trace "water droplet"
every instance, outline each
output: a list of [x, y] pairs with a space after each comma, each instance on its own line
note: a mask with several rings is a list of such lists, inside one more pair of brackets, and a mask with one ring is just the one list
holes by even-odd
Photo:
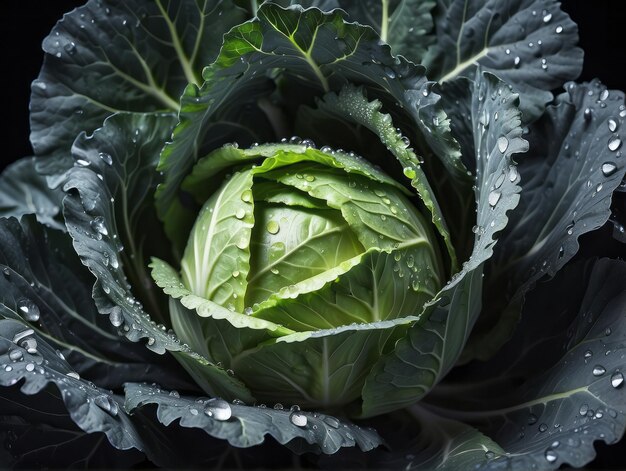
[[390, 68], [388, 67], [384, 67], [384, 71], [385, 75], [391, 79], [393, 79], [396, 77], [396, 73]]
[[23, 355], [22, 350], [18, 349], [13, 349], [15, 350], [11, 350], [9, 354], [9, 359], [12, 361], [18, 361], [22, 359], [23, 357]]
[[514, 65], [515, 67], [519, 67], [521, 60], [519, 56], [516, 56], [514, 59]]
[[543, 433], [543, 432], [547, 431], [548, 427], [547, 424], [543, 423], [539, 425], [539, 432]]
[[491, 451], [486, 451], [485, 453], [485, 457], [487, 460], [491, 460], [495, 458], [495, 453]]
[[555, 33], [557, 34], [561, 34], [563, 31], [563, 27], [560, 25], [555, 28]]
[[585, 108], [584, 112], [583, 113], [584, 120], [588, 122], [591, 121], [592, 117], [593, 117], [593, 113], [591, 108]]
[[614, 132], [617, 130], [618, 124], [616, 120], [612, 118], [610, 118], [607, 122], [610, 132]]
[[114, 306], [111, 310], [109, 314], [109, 319], [112, 325], [116, 327], [120, 327], [123, 323], [123, 317], [121, 308], [118, 306]]
[[543, 18], [543, 22], [545, 23], [549, 23], [550, 22], [552, 18], [552, 14], [551, 13], [547, 13]]
[[33, 363], [27, 363], [25, 367], [26, 371], [30, 372], [34, 371], [35, 367], [35, 364]]
[[7, 365], [6, 367], [5, 365], [5, 371], [7, 372], [11, 372], [13, 369], [11, 365]]
[[601, 365], [597, 365], [593, 368], [592, 373], [593, 375], [597, 377], [597, 376], [601, 376], [606, 373], [606, 369], [602, 366]]
[[271, 220], [267, 223], [266, 227], [267, 231], [271, 234], [276, 234], [279, 232], [280, 228], [279, 223], [273, 220]]
[[413, 179], [416, 177], [416, 172], [413, 168], [409, 167], [405, 167], [403, 170], [404, 175], [408, 178]]
[[119, 407], [116, 401], [106, 395], [101, 395], [94, 398], [94, 403], [100, 408], [106, 412], [113, 416], [118, 416]]
[[18, 300], [17, 305], [19, 310], [22, 314], [25, 319], [30, 322], [37, 322], [40, 317], [40, 311], [38, 307], [34, 302], [27, 298], [22, 298]]
[[238, 208], [235, 214], [235, 217], [240, 220], [244, 218], [246, 213], [244, 209], [242, 208]]
[[558, 458], [558, 455], [552, 449], [548, 449], [545, 453], [545, 457], [548, 462], [551, 463], [555, 462]]
[[236, 243], [236, 245], [239, 249], [244, 250], [248, 247], [249, 243], [248, 239], [246, 236], [242, 236]]
[[225, 400], [217, 398], [212, 398], [207, 401], [205, 406], [204, 413], [208, 416], [213, 418], [219, 421], [225, 421], [231, 418], [232, 414], [232, 410], [229, 404]]
[[587, 359], [591, 357], [592, 357], [593, 353], [591, 350], [586, 350], [584, 354], [584, 358]]
[[9, 268], [7, 267], [6, 266], [3, 270], [3, 273], [6, 278], [10, 278], [11, 273]]
[[622, 142], [620, 138], [618, 137], [611, 137], [608, 143], [608, 147], [610, 151], [614, 151], [618, 150], [621, 146]]
[[34, 334], [34, 330], [32, 329], [26, 329], [26, 330], [16, 333], [13, 338], [13, 343], [18, 344], [21, 340], [26, 338]]
[[96, 216], [90, 223], [90, 227], [96, 232], [102, 235], [106, 236], [108, 235], [108, 231], [105, 225], [105, 221], [103, 217], [101, 216]]
[[600, 94], [599, 98], [601, 101], [605, 101], [609, 96], [609, 92], [608, 89], [604, 89]]
[[579, 409], [579, 413], [581, 416], [585, 416], [589, 410], [589, 408], [588, 404], [582, 404]]
[[80, 380], [80, 375], [78, 373], [74, 372], [69, 372], [65, 374], [67, 375], [66, 376], [73, 378], [77, 380]]
[[299, 427], [304, 427], [307, 425], [308, 421], [307, 416], [302, 413], [298, 411], [294, 411], [290, 414], [289, 418], [291, 423]]
[[620, 388], [624, 383], [624, 377], [622, 373], [620, 372], [615, 372], [611, 377], [611, 384], [613, 388]]
[[337, 429], [340, 427], [340, 423], [337, 418], [330, 416], [328, 416], [323, 419], [326, 424], [333, 428]]
[[111, 155], [107, 153], [102, 152], [98, 154], [100, 155], [99, 156], [107, 165], [111, 166], [113, 162]]
[[528, 418], [528, 425], [532, 425], [536, 423], [538, 419], [537, 416], [531, 413]]
[[86, 167], [88, 167], [90, 164], [90, 162], [86, 160], [82, 159], [77, 159], [75, 163], [76, 163], [77, 166]]
[[252, 307], [246, 307], [244, 310], [244, 314], [248, 315], [252, 315], [253, 311]]
[[492, 208], [496, 206], [498, 202], [501, 197], [501, 192], [499, 191], [493, 191], [489, 193], [488, 198], [488, 202], [489, 204]]
[[497, 143], [498, 150], [503, 154], [505, 153], [508, 147], [509, 143], [508, 139], [504, 136], [502, 136], [498, 138]]
[[250, 190], [244, 190], [241, 195], [241, 200], [245, 202], [249, 203], [252, 201], [253, 197], [252, 191]]
[[604, 176], [608, 177], [612, 175], [616, 172], [617, 168], [617, 167], [614, 163], [608, 162], [602, 163], [601, 170]]

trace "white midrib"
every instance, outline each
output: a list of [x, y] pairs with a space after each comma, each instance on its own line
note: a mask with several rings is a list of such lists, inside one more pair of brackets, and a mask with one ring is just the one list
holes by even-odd
[[222, 190], [213, 206], [213, 211], [211, 214], [210, 224], [202, 245], [203, 252], [202, 263], [200, 264], [196, 254], [201, 253], [199, 241], [199, 237], [194, 238], [194, 250], [196, 255], [194, 258], [196, 265], [196, 272], [197, 276], [196, 281], [196, 291], [200, 296], [204, 295], [201, 285], [205, 285], [207, 292], [209, 287], [208, 279], [213, 265], [217, 265], [215, 263], [209, 268], [209, 259], [210, 249], [214, 245], [210, 243], [213, 239], [216, 227], [218, 223], [218, 215], [222, 200], [226, 192]]
[[439, 80], [440, 83], [443, 83], [452, 79], [459, 75], [461, 72], [470, 66], [476, 64], [481, 58], [486, 56], [490, 52], [489, 48], [484, 48], [478, 53], [466, 60], [462, 62], [458, 63], [456, 67], [450, 71]]

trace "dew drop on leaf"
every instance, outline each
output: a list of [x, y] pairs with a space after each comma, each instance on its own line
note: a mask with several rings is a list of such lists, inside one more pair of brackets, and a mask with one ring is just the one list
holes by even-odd
[[205, 407], [204, 412], [207, 416], [211, 417], [219, 421], [225, 421], [231, 418], [232, 414], [232, 410], [229, 404], [225, 400], [217, 398], [213, 398], [208, 400]]
[[324, 418], [324, 422], [331, 427], [337, 429], [340, 427], [340, 423], [337, 418], [330, 416], [328, 416]]
[[121, 308], [118, 306], [114, 306], [111, 310], [109, 314], [109, 319], [112, 325], [116, 327], [120, 327], [123, 323], [123, 318]]
[[98, 154], [100, 155], [99, 156], [107, 165], [111, 166], [113, 162], [111, 155], [107, 153], [102, 152]]
[[488, 202], [491, 207], [495, 207], [500, 199], [501, 195], [501, 191], [493, 191], [489, 193], [488, 198]]
[[601, 169], [602, 172], [604, 176], [608, 177], [612, 175], [616, 172], [617, 168], [618, 167], [614, 164], [610, 162], [606, 162], [602, 164]]
[[271, 220], [267, 223], [266, 227], [267, 231], [271, 234], [276, 234], [279, 232], [280, 228], [279, 223], [273, 220]]
[[619, 149], [622, 143], [621, 139], [618, 137], [611, 137], [608, 143], [608, 147], [610, 151], [615, 151]]
[[248, 203], [251, 202], [253, 197], [252, 192], [251, 190], [244, 190], [241, 195], [241, 200]]
[[597, 377], [597, 376], [601, 376], [606, 373], [606, 369], [601, 365], [597, 365], [593, 368], [592, 373], [593, 375]]
[[508, 147], [509, 143], [508, 139], [504, 136], [502, 136], [498, 138], [497, 143], [498, 150], [503, 154], [505, 153]]
[[624, 377], [622, 373], [620, 372], [615, 372], [611, 377], [611, 384], [613, 388], [621, 388], [624, 383]]
[[17, 305], [20, 312], [27, 321], [31, 322], [35, 322], [39, 320], [40, 316], [40, 311], [38, 307], [34, 302], [27, 298], [22, 298], [18, 301]]
[[552, 449], [548, 449], [545, 453], [545, 457], [548, 462], [551, 463], [555, 462], [557, 460], [558, 456]]
[[292, 411], [289, 417], [291, 423], [299, 427], [304, 427], [307, 425], [308, 421], [307, 417], [304, 414], [299, 411]]
[[21, 350], [17, 349], [10, 351], [9, 355], [9, 359], [12, 361], [18, 361], [22, 359], [23, 358], [23, 354]]

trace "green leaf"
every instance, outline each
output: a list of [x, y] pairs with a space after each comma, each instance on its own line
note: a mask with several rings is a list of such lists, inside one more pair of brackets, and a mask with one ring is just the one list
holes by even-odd
[[19, 223], [14, 219], [0, 219], [0, 269], [3, 275], [0, 279], [0, 316], [27, 323], [39, 335], [61, 351], [79, 373], [103, 387], [114, 388], [133, 378], [142, 378], [147, 381], [163, 378], [179, 386], [186, 386], [190, 383], [176, 375], [167, 361], [154, 362], [154, 354], [142, 347], [123, 340], [107, 319], [99, 315], [91, 296], [91, 277], [72, 249], [70, 237], [57, 231], [50, 230], [35, 222], [33, 216], [24, 216]]
[[[206, 375], [216, 379], [211, 383], [218, 393], [241, 390], [243, 386], [220, 368], [182, 344], [176, 336], [151, 319], [151, 315], [164, 322], [165, 314], [161, 311], [164, 307], [158, 300], [159, 293], [148, 274], [144, 250], [158, 254], [169, 248], [159, 236], [160, 223], [156, 218], [151, 199], [158, 175], [154, 168], [161, 145], [170, 128], [161, 126], [165, 120], [150, 115], [120, 114], [107, 119], [104, 126], [89, 137], [81, 135], [73, 147], [77, 165], [71, 170], [64, 188], [69, 193], [64, 200], [64, 213], [68, 230], [73, 239], [74, 248], [83, 262], [96, 278], [93, 290], [93, 296], [100, 314], [108, 314], [111, 321], [125, 337], [134, 342], [145, 338], [147, 347], [157, 353], [177, 352], [188, 361], [196, 362]], [[138, 290], [150, 304], [147, 313], [133, 294]]]
[[252, 235], [251, 249], [253, 253], [253, 264], [246, 294], [246, 306], [252, 306], [257, 303], [261, 303], [283, 288], [296, 284], [335, 268], [352, 258], [360, 255], [363, 251], [363, 247], [349, 226], [338, 211], [329, 208], [308, 210], [301, 208], [278, 207], [271, 205], [257, 204], [255, 215], [257, 220]]
[[236, 374], [249, 386], [258, 400], [270, 402], [279, 398], [284, 402], [310, 407], [327, 409], [344, 406], [359, 398], [363, 383], [376, 360], [397, 337], [398, 331], [404, 331], [407, 325], [415, 321], [417, 317], [407, 316], [402, 318], [363, 324], [352, 324], [330, 329], [295, 333], [281, 337], [244, 352], [234, 358], [231, 365]]
[[[520, 159], [519, 171], [524, 183], [519, 207], [512, 216], [512, 225], [502, 235], [502, 242], [491, 263], [487, 290], [494, 293], [504, 293], [498, 298], [492, 299], [479, 323], [469, 352], [485, 359], [495, 352], [508, 338], [518, 319], [525, 293], [543, 276], [552, 276], [578, 252], [578, 237], [602, 226], [610, 216], [611, 196], [626, 174], [626, 166], [621, 158], [624, 120], [624, 94], [619, 91], [610, 91], [598, 81], [577, 85], [569, 84], [554, 106], [549, 107], [544, 117], [535, 123], [528, 135], [531, 145], [529, 154]], [[505, 273], [507, 278], [505, 287], [502, 277]]]
[[176, 299], [180, 299], [182, 304], [188, 309], [195, 310], [200, 317], [209, 317], [220, 320], [225, 319], [236, 328], [246, 328], [258, 330], [266, 330], [270, 332], [274, 335], [287, 335], [294, 332], [277, 324], [252, 317], [248, 315], [229, 309], [214, 302], [193, 294], [181, 282], [175, 270], [165, 262], [155, 258], [150, 265], [152, 269], [152, 276], [159, 287], [163, 288], [164, 292]]
[[336, 468], [353, 467], [357, 462], [360, 469], [390, 469], [454, 471], [474, 469], [489, 469], [489, 461], [505, 453], [496, 442], [473, 427], [462, 422], [440, 416], [419, 405], [414, 405], [401, 411], [373, 419], [371, 423], [390, 445], [390, 449], [383, 452], [376, 451], [366, 454], [359, 454], [350, 450], [342, 456], [328, 458], [324, 464], [332, 464]]
[[[417, 191], [421, 200], [431, 213], [433, 223], [444, 240], [451, 260], [451, 272], [455, 272], [457, 268], [457, 259], [448, 228], [438, 202], [426, 176], [421, 166], [420, 160], [409, 145], [408, 140], [395, 128], [390, 115], [380, 112], [382, 105], [378, 100], [369, 102], [360, 89], [347, 85], [337, 94], [328, 94], [318, 103], [318, 107], [326, 112], [338, 114], [342, 120], [351, 121], [365, 127], [379, 136], [382, 143], [396, 158], [402, 167], [404, 175], [411, 180], [411, 184]], [[466, 178], [462, 163], [458, 160], [452, 162], [458, 174]], [[450, 155], [450, 160], [454, 159], [455, 155]]]
[[244, 311], [244, 297], [247, 291], [247, 280], [250, 267], [251, 235], [256, 216], [252, 191], [253, 174], [250, 169], [235, 174], [205, 202], [190, 235], [181, 264], [182, 281], [191, 293], [226, 307], [230, 306], [239, 313]]
[[391, 47], [394, 55], [402, 55], [415, 63], [421, 63], [424, 56], [429, 46], [434, 43], [435, 37], [430, 33], [433, 28], [433, 19], [431, 13], [437, 2], [433, 0], [339, 0], [339, 6], [348, 12], [351, 17], [360, 23], [372, 26], [380, 35], [382, 40], [388, 43]]
[[168, 426], [176, 421], [183, 427], [200, 429], [214, 437], [226, 440], [234, 447], [245, 448], [263, 443], [268, 435], [282, 444], [295, 449], [327, 454], [334, 454], [343, 447], [357, 446], [363, 451], [369, 451], [384, 443], [374, 430], [361, 428], [348, 422], [323, 414], [286, 410], [277, 404], [275, 408], [253, 407], [238, 403], [229, 404], [221, 399], [194, 399], [171, 394], [156, 387], [145, 384], [129, 383], [126, 387], [126, 408], [131, 411], [149, 404], [157, 404], [157, 418], [163, 425]]
[[[431, 279], [417, 275], [418, 267], [428, 267], [429, 260], [415, 259], [411, 251], [399, 250], [392, 253], [369, 250], [346, 269], [334, 272], [318, 285], [304, 287], [300, 289], [296, 286], [272, 296], [258, 306], [253, 315], [276, 322], [298, 331], [303, 332], [321, 329], [331, 329], [335, 326], [346, 325], [353, 323], [368, 323], [417, 316], [422, 310], [425, 304], [434, 297], [438, 289], [438, 284]], [[309, 285], [318, 280], [307, 280], [303, 282]]]
[[460, 76], [473, 78], [477, 64], [496, 75], [519, 91], [524, 121], [529, 122], [541, 115], [546, 105], [552, 98], [551, 90], [561, 86], [565, 81], [577, 78], [581, 71], [583, 51], [576, 46], [578, 42], [578, 32], [576, 24], [560, 8], [560, 4], [555, 0], [544, 1], [532, 0], [438, 0], [435, 16], [436, 42], [429, 50], [423, 62], [429, 72], [429, 76], [441, 82], [451, 81]]
[[6, 168], [0, 175], [0, 217], [8, 217], [13, 216], [18, 218], [25, 214], [35, 214], [39, 222], [55, 229], [65, 231], [65, 225], [59, 218], [63, 192], [59, 189], [49, 189], [45, 178], [37, 173], [35, 169], [36, 161], [34, 157], [21, 159]]
[[428, 397], [434, 411], [479, 427], [482, 432], [496, 440], [507, 453], [492, 462], [491, 467], [511, 469], [556, 469], [563, 466], [583, 467], [595, 457], [594, 442], [601, 440], [608, 444], [617, 442], [626, 430], [624, 386], [624, 348], [626, 337], [623, 313], [626, 306], [626, 265], [623, 261], [604, 259], [577, 263], [566, 268], [549, 282], [541, 284], [529, 293], [521, 322], [515, 334], [493, 359], [485, 363], [477, 362], [460, 369], [449, 384], [444, 383]]
[[414, 324], [405, 337], [397, 343], [393, 351], [379, 361], [368, 378], [363, 391], [363, 415], [370, 416], [390, 411], [410, 404], [420, 399], [450, 370], [458, 358], [481, 308], [483, 263], [491, 257], [496, 240], [495, 234], [506, 227], [508, 220], [507, 212], [516, 207], [519, 199], [519, 175], [511, 158], [512, 154], [526, 151], [529, 145], [522, 137], [521, 122], [517, 95], [511, 92], [508, 86], [489, 73], [479, 73], [476, 79], [472, 109], [472, 117], [477, 123], [480, 116], [490, 116], [488, 126], [474, 126], [474, 143], [476, 150], [476, 191], [477, 209], [476, 234], [472, 256], [426, 308], [419, 321]]
[[161, 321], [165, 319], [161, 300], [156, 297], [159, 293], [152, 284], [146, 265], [149, 255], [169, 256], [154, 209], [151, 197], [159, 178], [155, 168], [160, 149], [173, 124], [174, 117], [133, 114], [119, 114], [107, 119], [106, 123], [91, 136], [80, 135], [73, 147], [73, 154], [76, 164], [69, 172], [63, 189], [70, 194], [64, 199], [64, 213], [68, 230], [74, 241], [74, 247], [82, 261], [97, 278], [94, 288], [94, 298], [100, 312], [106, 314], [121, 310], [121, 325], [126, 324], [126, 335], [134, 341], [144, 336], [154, 338], [150, 345], [155, 351], [164, 352], [160, 341], [172, 344], [171, 339], [156, 327], [148, 329], [158, 334], [158, 338], [143, 329], [127, 330], [133, 325], [147, 324], [140, 320], [142, 310], [132, 293], [137, 293], [155, 318]]
[[50, 383], [55, 385], [61, 394], [66, 407], [73, 421], [84, 431], [89, 433], [103, 432], [114, 447], [122, 450], [133, 448], [143, 450], [143, 440], [138, 431], [117, 401], [116, 397], [108, 391], [98, 388], [88, 381], [82, 380], [69, 364], [41, 337], [37, 335], [23, 323], [12, 319], [1, 319], [0, 324], [0, 364], [5, 365], [0, 371], [0, 386], [11, 386], [23, 380], [21, 392], [30, 396], [41, 391]]
[[178, 111], [179, 97], [188, 82], [199, 83], [202, 68], [212, 62], [217, 55], [225, 32], [246, 19], [246, 13], [232, 2], [215, 0], [200, 2], [190, 0], [164, 1], [134, 0], [122, 3], [109, 0], [90, 0], [87, 4], [68, 13], [57, 23], [43, 43], [45, 54], [44, 63], [39, 76], [33, 83], [31, 101], [31, 141], [37, 155], [58, 157], [54, 159], [44, 159], [38, 164], [45, 174], [62, 173], [73, 165], [68, 152], [74, 139], [81, 131], [91, 132], [100, 127], [105, 118], [116, 112], [139, 112]]
[[181, 183], [199, 157], [218, 146], [209, 147], [205, 139], [214, 135], [210, 130], [219, 119], [224, 107], [241, 110], [248, 101], [256, 102], [260, 97], [269, 96], [271, 92], [266, 90], [267, 74], [284, 74], [281, 78], [318, 91], [339, 90], [345, 82], [365, 85], [379, 91], [411, 113], [424, 139], [444, 161], [448, 162], [448, 155], [458, 154], [458, 147], [450, 133], [445, 116], [437, 104], [438, 96], [430, 91], [431, 84], [427, 83], [422, 68], [390, 54], [388, 46], [379, 44], [379, 37], [371, 28], [345, 22], [340, 11], [324, 13], [314, 8], [306, 10], [296, 6], [286, 9], [271, 3], [265, 3], [257, 10], [258, 17], [231, 30], [225, 37], [224, 46], [215, 62], [204, 70], [205, 84], [200, 88], [189, 86], [181, 100], [180, 122], [174, 132], [172, 142], [163, 149], [159, 169], [165, 173], [165, 182], [157, 192], [157, 206], [168, 235], [178, 246], [183, 244], [179, 232], [189, 218], [183, 207], [179, 193]]

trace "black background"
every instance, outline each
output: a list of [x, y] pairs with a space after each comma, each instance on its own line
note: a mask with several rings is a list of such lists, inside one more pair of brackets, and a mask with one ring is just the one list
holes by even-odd
[[[29, 133], [28, 110], [30, 84], [37, 76], [43, 57], [41, 42], [62, 14], [84, 3], [76, 0], [3, 0], [0, 9], [0, 88], [2, 95], [0, 111], [0, 143], [0, 170], [9, 163], [21, 157], [33, 155], [28, 138]], [[578, 81], [588, 81], [596, 76], [611, 89], [626, 90], [626, 0], [564, 0], [562, 6], [579, 26], [580, 45], [585, 52], [584, 70]], [[587, 469], [626, 469], [626, 439], [620, 445], [609, 447], [601, 444], [597, 447], [599, 456]]]

